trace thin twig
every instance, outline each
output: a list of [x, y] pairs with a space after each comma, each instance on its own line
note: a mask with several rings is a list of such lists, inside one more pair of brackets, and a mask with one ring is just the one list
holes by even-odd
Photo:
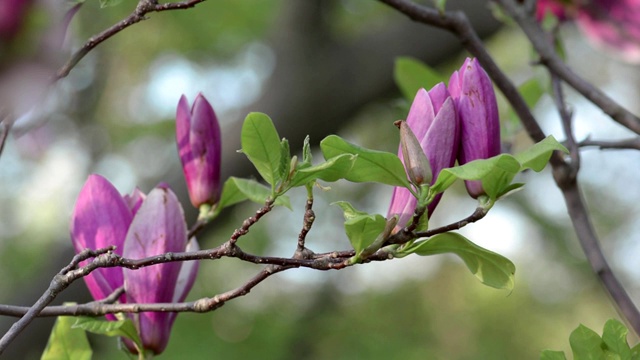
[[11, 128], [11, 124], [7, 121], [3, 121], [1, 120], [6, 120], [6, 118], [4, 119], [0, 119], [0, 157], [2, 153]]
[[83, 58], [93, 49], [100, 44], [126, 28], [143, 20], [147, 20], [146, 14], [153, 12], [158, 12], [170, 10], [186, 9], [191, 8], [206, 0], [191, 0], [173, 3], [159, 4], [154, 0], [140, 0], [137, 5], [135, 10], [128, 16], [124, 19], [87, 40], [56, 73], [53, 80], [56, 81], [67, 76], [70, 72], [79, 62]]
[[296, 254], [302, 255], [305, 251], [305, 243], [306, 237], [309, 231], [310, 231], [315, 219], [315, 214], [312, 208], [313, 206], [313, 197], [309, 197], [306, 201], [305, 208], [305, 212], [303, 220], [303, 225], [298, 236], [297, 246], [296, 250]]
[[562, 127], [566, 137], [566, 143], [570, 154], [572, 171], [577, 174], [580, 167], [580, 152], [577, 143], [573, 134], [572, 118], [573, 116], [567, 107], [562, 86], [561, 81], [555, 74], [551, 73], [551, 78], [553, 93], [554, 94], [553, 98], [561, 119]]
[[591, 140], [588, 138], [578, 143], [578, 146], [583, 147], [591, 147], [589, 146], [597, 147], [600, 149], [631, 149], [640, 150], [640, 137], [636, 137], [634, 138], [616, 141], [607, 141]]
[[242, 226], [234, 231], [235, 232], [231, 235], [230, 244], [233, 245], [236, 243], [239, 238], [249, 232], [249, 228], [259, 220], [264, 215], [272, 210], [274, 204], [273, 200], [269, 199], [262, 208], [256, 211], [255, 215], [249, 218], [244, 220]]

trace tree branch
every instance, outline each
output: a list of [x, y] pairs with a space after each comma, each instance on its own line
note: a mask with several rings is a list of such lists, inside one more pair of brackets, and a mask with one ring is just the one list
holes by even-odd
[[640, 137], [636, 137], [634, 138], [617, 141], [605, 141], [591, 140], [588, 138], [578, 143], [578, 146], [583, 147], [587, 147], [592, 146], [597, 147], [600, 149], [631, 149], [640, 150]]
[[33, 320], [45, 307], [55, 299], [57, 295], [69, 286], [75, 280], [87, 274], [97, 267], [92, 264], [70, 274], [69, 272], [72, 268], [76, 267], [79, 262], [86, 259], [108, 253], [112, 251], [113, 247], [93, 251], [89, 249], [84, 250], [73, 258], [70, 264], [61, 270], [52, 280], [49, 287], [32, 307], [30, 307], [23, 317], [13, 324], [9, 330], [0, 340], [0, 356], [7, 347]]
[[158, 12], [170, 10], [185, 9], [194, 7], [205, 0], [189, 0], [181, 2], [161, 4], [158, 4], [156, 0], [140, 0], [137, 5], [135, 10], [126, 18], [87, 40], [82, 47], [75, 52], [70, 58], [56, 73], [53, 80], [56, 81], [67, 76], [70, 72], [79, 62], [83, 58], [93, 49], [100, 44], [126, 28], [148, 18], [145, 15], [151, 12]]

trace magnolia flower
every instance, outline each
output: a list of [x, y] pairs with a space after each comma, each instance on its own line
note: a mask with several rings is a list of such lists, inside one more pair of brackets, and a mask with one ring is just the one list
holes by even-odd
[[221, 159], [221, 131], [214, 110], [201, 93], [196, 98], [191, 109], [185, 96], [181, 97], [177, 107], [176, 124], [176, 137], [179, 154], [181, 160], [191, 202], [196, 207], [205, 204], [213, 205], [219, 200], [221, 185], [221, 175], [220, 171]]
[[[467, 58], [459, 71], [454, 72], [451, 76], [449, 84], [449, 91], [456, 102], [461, 128], [460, 150], [458, 156], [458, 163], [462, 165], [474, 160], [490, 158], [499, 154], [501, 146], [500, 141], [500, 126], [496, 99], [491, 80], [476, 59]], [[480, 181], [465, 181], [467, 192], [475, 198], [485, 193]]]
[[[455, 109], [454, 102], [444, 84], [440, 83], [427, 92], [425, 89], [420, 89], [416, 95], [409, 112], [406, 122], [419, 142], [429, 162], [432, 176], [431, 183], [435, 180], [442, 169], [454, 166], [459, 145], [459, 122]], [[398, 214], [399, 218], [398, 225], [395, 231], [405, 226], [412, 217], [418, 200], [405, 188], [395, 186], [387, 218]], [[439, 202], [441, 193], [428, 206], [427, 213], [431, 215]], [[406, 166], [401, 146], [397, 154]]]
[[[196, 251], [198, 247], [195, 238], [187, 242], [187, 230], [182, 208], [173, 192], [167, 187], [162, 185], [155, 188], [146, 196], [137, 189], [130, 195], [121, 196], [111, 183], [99, 175], [91, 175], [81, 190], [72, 215], [71, 236], [73, 244], [77, 252], [87, 248], [96, 249], [116, 245], [115, 253], [128, 258], [138, 259], [170, 252]], [[194, 283], [198, 265], [197, 262], [170, 262], [133, 270], [116, 267], [97, 269], [84, 278], [91, 294], [97, 300], [101, 300], [123, 285], [125, 292], [118, 300], [123, 303], [167, 303], [183, 301]], [[147, 312], [130, 315], [142, 340], [143, 350], [159, 354], [165, 349], [176, 314]], [[130, 341], [124, 340], [127, 346], [132, 353], [139, 352]], [[108, 320], [116, 319], [111, 315], [107, 315]]]

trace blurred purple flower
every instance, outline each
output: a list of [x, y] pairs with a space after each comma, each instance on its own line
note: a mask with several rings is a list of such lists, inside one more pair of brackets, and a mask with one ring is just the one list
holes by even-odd
[[586, 0], [582, 1], [572, 0], [537, 0], [536, 19], [541, 22], [547, 12], [552, 12], [561, 20], [574, 19], [582, 32], [596, 47], [602, 48], [624, 60], [631, 63], [640, 63], [640, 1], [636, 0]]
[[581, 30], [591, 42], [598, 47], [608, 50], [623, 60], [632, 63], [640, 63], [640, 1], [636, 0], [591, 0], [583, 4], [577, 9], [576, 22]]
[[181, 97], [177, 107], [176, 124], [176, 138], [180, 159], [182, 164], [191, 202], [195, 207], [205, 204], [214, 205], [219, 200], [221, 185], [220, 173], [221, 159], [221, 130], [215, 112], [203, 95], [199, 94], [196, 98], [191, 109], [185, 96]]
[[[432, 174], [431, 184], [435, 180], [442, 169], [450, 167], [454, 165], [459, 146], [459, 123], [453, 100], [443, 83], [439, 83], [430, 90], [421, 89], [417, 92], [408, 115], [406, 122], [420, 143], [429, 161]], [[394, 232], [404, 227], [412, 217], [418, 200], [405, 188], [395, 186], [387, 218], [399, 214], [398, 224]], [[430, 217], [442, 197], [440, 193], [428, 206], [427, 212]], [[404, 163], [401, 147], [397, 154]]]
[[0, 39], [6, 41], [10, 41], [19, 31], [25, 18], [26, 12], [32, 1], [30, 0], [2, 0], [2, 3], [0, 7]]
[[[460, 132], [461, 136], [460, 149], [458, 156], [458, 161], [460, 165], [479, 159], [485, 159], [498, 155], [501, 149], [500, 138], [500, 126], [496, 99], [491, 80], [476, 59], [467, 58], [459, 71], [455, 71], [450, 78], [449, 89], [451, 96], [455, 99], [460, 120]], [[485, 193], [480, 181], [465, 181], [468, 193], [475, 198]]]
[[[91, 175], [81, 191], [72, 216], [71, 233], [72, 241], [77, 253], [86, 248], [95, 249], [113, 245], [117, 247], [114, 252], [127, 258], [143, 258], [165, 253], [197, 250], [198, 246], [194, 237], [187, 242], [187, 230], [182, 208], [173, 192], [166, 186], [158, 186], [145, 197], [141, 191], [137, 189], [130, 195], [121, 196], [111, 183], [99, 175]], [[124, 269], [118, 267], [97, 269], [84, 278], [93, 297], [97, 300], [103, 299], [120, 286], [124, 286], [125, 294], [118, 299], [122, 303], [163, 303], [180, 302], [185, 299], [195, 280], [198, 266], [198, 262], [172, 262], [140, 268], [136, 270]], [[149, 312], [131, 315], [140, 336], [145, 350], [158, 354], [164, 350], [168, 341], [172, 325], [177, 314], [173, 313], [153, 313]], [[135, 345], [125, 339], [125, 343], [131, 352], [136, 353]], [[108, 320], [115, 320], [115, 316], [107, 315]]]
[[565, 2], [558, 0], [538, 0], [536, 8], [536, 21], [541, 22], [549, 12], [552, 14], [561, 21], [567, 20], [568, 16]]

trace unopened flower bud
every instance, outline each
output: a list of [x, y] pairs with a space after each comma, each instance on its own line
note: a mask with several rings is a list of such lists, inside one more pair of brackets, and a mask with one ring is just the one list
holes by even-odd
[[[476, 59], [467, 58], [460, 70], [453, 73], [449, 83], [449, 91], [456, 102], [461, 126], [461, 136], [460, 151], [458, 155], [458, 161], [460, 165], [479, 159], [486, 159], [498, 155], [500, 151], [500, 126], [496, 99], [491, 80]], [[485, 193], [480, 181], [465, 181], [467, 191], [474, 199]]]
[[191, 109], [185, 96], [181, 97], [177, 108], [176, 123], [176, 137], [179, 154], [181, 160], [191, 202], [196, 207], [205, 204], [214, 205], [219, 199], [221, 187], [221, 175], [220, 171], [221, 161], [221, 130], [215, 112], [203, 95], [199, 94], [196, 98]]

